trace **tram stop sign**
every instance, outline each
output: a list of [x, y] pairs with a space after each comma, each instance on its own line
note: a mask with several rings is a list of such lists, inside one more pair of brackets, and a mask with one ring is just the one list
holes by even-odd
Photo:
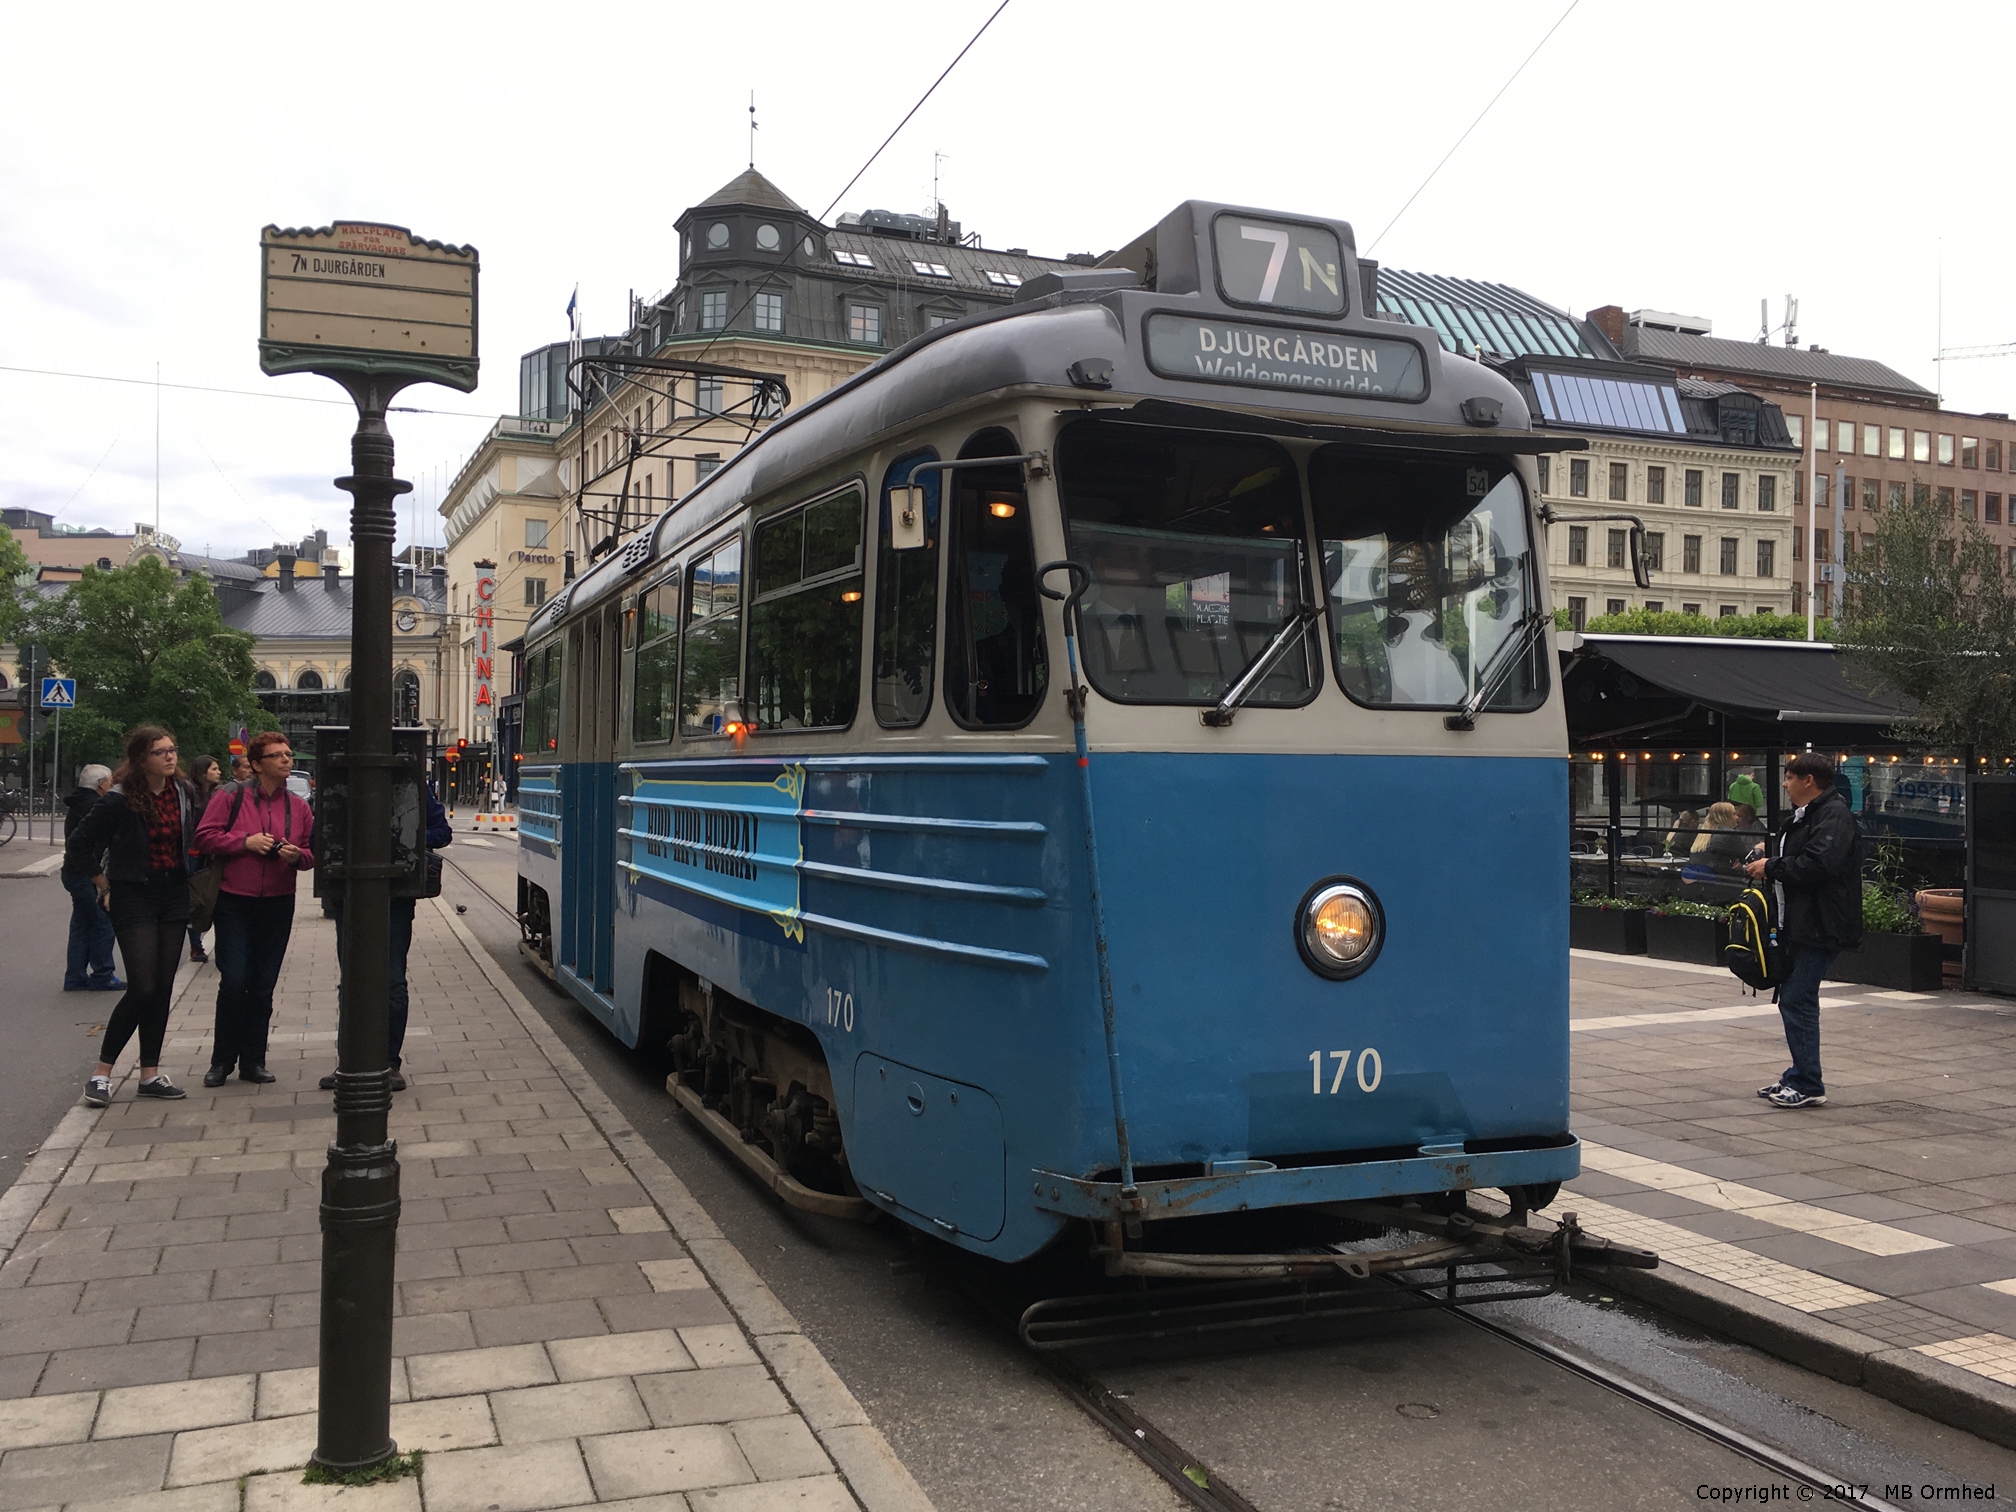
[[76, 697], [76, 679], [50, 676], [41, 679], [40, 707], [46, 710], [74, 709]]

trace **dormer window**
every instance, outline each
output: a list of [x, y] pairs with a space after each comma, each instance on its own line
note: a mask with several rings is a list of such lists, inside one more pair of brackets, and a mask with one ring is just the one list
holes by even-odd
[[952, 275], [948, 267], [940, 263], [916, 260], [911, 260], [911, 266], [918, 275], [928, 277], [950, 279]]
[[835, 261], [844, 266], [871, 268], [875, 266], [873, 259], [866, 254], [835, 248], [832, 253]]
[[985, 277], [989, 283], [999, 287], [1015, 288], [1021, 286], [1023, 279], [1016, 274], [994, 270], [985, 270]]
[[704, 331], [721, 329], [727, 324], [727, 292], [723, 290], [707, 290], [700, 293], [699, 328]]

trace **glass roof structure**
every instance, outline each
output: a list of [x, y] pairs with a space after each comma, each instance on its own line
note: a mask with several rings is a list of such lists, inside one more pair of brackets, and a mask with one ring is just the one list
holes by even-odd
[[1530, 375], [1543, 417], [1551, 423], [1657, 433], [1686, 434], [1687, 427], [1674, 385], [1610, 377], [1592, 377], [1533, 370]]
[[1382, 311], [1435, 331], [1446, 349], [1466, 355], [1481, 351], [1508, 357], [1539, 356], [1590, 358], [1605, 355], [1592, 350], [1580, 324], [1572, 316], [1510, 286], [1436, 275], [1424, 275], [1383, 267], [1377, 271], [1377, 304]]

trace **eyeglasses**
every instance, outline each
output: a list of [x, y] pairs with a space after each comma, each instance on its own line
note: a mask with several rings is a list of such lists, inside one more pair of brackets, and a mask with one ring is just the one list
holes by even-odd
[[150, 750], [149, 755], [154, 757], [173, 756], [179, 754], [176, 746], [171, 745], [166, 747], [157, 747]]
[[292, 751], [284, 749], [272, 749], [263, 753], [258, 757], [253, 759], [260, 761], [278, 758], [292, 758]]

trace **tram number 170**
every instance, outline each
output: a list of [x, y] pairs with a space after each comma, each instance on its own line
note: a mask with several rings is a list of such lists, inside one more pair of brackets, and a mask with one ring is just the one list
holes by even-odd
[[[1312, 1066], [1312, 1094], [1326, 1095], [1324, 1065], [1326, 1057], [1335, 1064], [1334, 1075], [1329, 1079], [1327, 1094], [1343, 1093], [1346, 1075], [1352, 1064], [1353, 1051], [1311, 1051], [1308, 1058]], [[1383, 1065], [1379, 1052], [1371, 1047], [1357, 1053], [1355, 1078], [1359, 1090], [1368, 1094], [1376, 1091], [1382, 1079]]]
[[853, 994], [828, 987], [826, 991], [825, 1022], [828, 1026], [836, 1026], [851, 1034], [854, 1027], [855, 1007]]

